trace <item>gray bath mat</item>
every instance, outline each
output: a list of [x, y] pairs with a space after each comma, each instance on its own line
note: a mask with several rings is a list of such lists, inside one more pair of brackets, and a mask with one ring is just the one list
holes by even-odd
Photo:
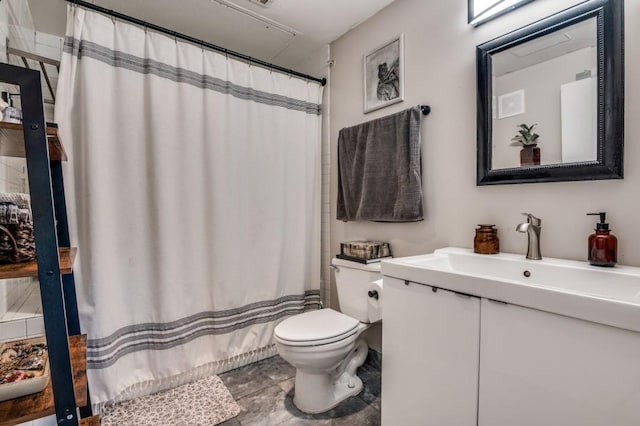
[[232, 418], [239, 414], [240, 408], [218, 376], [211, 376], [206, 378], [169, 390], [123, 402], [103, 409], [101, 416], [101, 426], [208, 426], [215, 425]]

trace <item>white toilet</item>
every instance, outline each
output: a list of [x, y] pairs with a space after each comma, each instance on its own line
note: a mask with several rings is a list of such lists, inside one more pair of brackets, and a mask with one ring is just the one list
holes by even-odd
[[363, 364], [367, 356], [368, 347], [365, 341], [359, 338], [362, 332], [368, 328], [370, 324], [381, 320], [380, 304], [378, 299], [381, 287], [380, 263], [364, 264], [333, 258], [332, 264], [335, 272], [339, 305], [342, 313], [331, 309], [321, 309], [298, 314], [283, 321], [274, 329], [274, 338], [279, 355], [297, 369], [296, 374], [294, 404], [302, 411], [308, 413], [320, 413], [329, 410], [345, 399], [359, 393], [363, 386], [361, 379], [356, 375], [357, 368]]

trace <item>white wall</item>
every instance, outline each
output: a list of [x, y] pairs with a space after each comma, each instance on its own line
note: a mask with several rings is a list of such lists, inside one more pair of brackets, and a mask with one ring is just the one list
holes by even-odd
[[[321, 170], [322, 174], [321, 205], [321, 296], [324, 304], [328, 306], [331, 296], [331, 272], [329, 267], [331, 258], [330, 241], [331, 214], [330, 205], [330, 173], [331, 167], [330, 158], [330, 133], [329, 129], [330, 115], [330, 92], [327, 86], [324, 87], [322, 104], [323, 106], [322, 127]], [[324, 78], [329, 79], [330, 70], [329, 63], [329, 46], [327, 45], [312, 53], [298, 64], [295, 69], [298, 71], [317, 78]]]
[[[520, 212], [531, 212], [542, 219], [541, 251], [544, 256], [586, 260], [587, 238], [592, 231], [595, 220], [584, 213], [607, 210], [612, 229], [619, 239], [619, 263], [640, 266], [640, 227], [638, 223], [640, 208], [640, 144], [634, 143], [640, 132], [640, 85], [640, 24], [636, 21], [640, 13], [640, 0], [626, 0], [625, 5], [626, 114], [625, 135], [625, 180], [542, 183], [476, 187], [476, 45], [487, 41], [580, 2], [576, 0], [537, 1], [476, 28], [467, 24], [467, 0], [430, 1], [418, 0], [398, 0], [330, 45], [331, 57], [335, 61], [330, 79], [331, 101], [330, 126], [331, 150], [331, 213], [334, 218], [337, 186], [336, 142], [339, 129], [392, 113], [419, 104], [430, 104], [433, 112], [423, 122], [423, 176], [425, 199], [425, 220], [417, 223], [395, 224], [367, 222], [344, 223], [332, 219], [331, 254], [337, 253], [341, 241], [364, 238], [390, 241], [395, 256], [404, 256], [430, 252], [444, 246], [472, 247], [475, 226], [479, 223], [495, 223], [498, 227], [502, 252], [526, 253], [527, 236], [516, 232], [514, 227], [524, 219]], [[362, 111], [362, 54], [400, 33], [405, 32], [405, 101], [366, 115]]]

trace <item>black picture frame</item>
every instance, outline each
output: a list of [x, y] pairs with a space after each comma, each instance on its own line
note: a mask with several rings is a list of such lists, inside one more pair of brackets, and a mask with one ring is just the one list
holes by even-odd
[[[478, 46], [476, 50], [477, 72], [477, 186], [485, 185], [609, 179], [623, 179], [624, 123], [624, 0], [589, 0], [582, 3]], [[594, 17], [597, 23], [597, 121], [597, 160], [588, 162], [492, 169], [492, 83], [491, 79], [492, 61], [491, 56], [523, 43]]]
[[[364, 95], [363, 102], [364, 108], [363, 112], [366, 114], [393, 104], [404, 101], [404, 33], [400, 33], [399, 35], [372, 50], [363, 56], [363, 69]], [[392, 84], [395, 88], [395, 96], [387, 99], [381, 98], [379, 90], [380, 75], [379, 66], [389, 67], [386, 77], [382, 77], [387, 79], [391, 75]]]

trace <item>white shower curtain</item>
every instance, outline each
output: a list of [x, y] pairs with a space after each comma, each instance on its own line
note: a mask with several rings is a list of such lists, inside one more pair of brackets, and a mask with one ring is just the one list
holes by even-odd
[[64, 169], [72, 232], [80, 251], [76, 271], [82, 329], [89, 335], [88, 374], [94, 407], [162, 389], [273, 355], [272, 332], [276, 321], [319, 304], [320, 258], [320, 108], [322, 88], [317, 84], [261, 68], [74, 6], [69, 6], [66, 37], [58, 87], [56, 117], [70, 160]]

